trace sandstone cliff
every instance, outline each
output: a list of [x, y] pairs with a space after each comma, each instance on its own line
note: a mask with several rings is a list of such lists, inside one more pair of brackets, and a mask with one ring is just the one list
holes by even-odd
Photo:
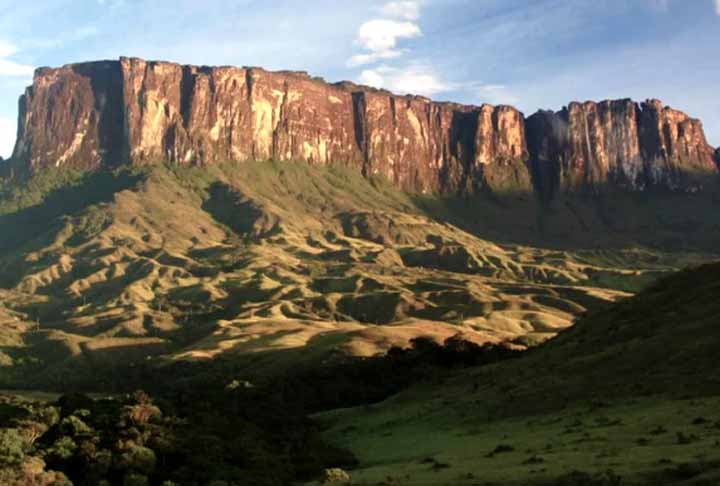
[[559, 113], [541, 112], [526, 120], [520, 111], [508, 106], [469, 106], [433, 102], [422, 97], [402, 96], [349, 83], [330, 84], [299, 72], [269, 72], [258, 68], [200, 67], [125, 58], [117, 60], [38, 69], [33, 84], [20, 100], [19, 137], [12, 159], [36, 171], [50, 165], [88, 168], [104, 165], [157, 163], [206, 164], [229, 161], [278, 159], [353, 166], [367, 175], [379, 174], [410, 191], [451, 193], [459, 191], [528, 192], [535, 189], [546, 195], [559, 190], [597, 189], [609, 184], [637, 190], [656, 185], [675, 190], [694, 190], [710, 172], [717, 172], [714, 151], [706, 142], [700, 122], [652, 101], [639, 106], [629, 100], [571, 105]]
[[588, 187], [598, 189], [608, 186], [639, 190], [651, 187], [673, 190], [694, 191], [702, 188], [718, 170], [714, 160], [714, 150], [707, 142], [700, 122], [655, 100], [638, 104], [630, 100], [617, 100], [598, 103], [573, 103], [559, 112], [540, 112], [527, 119], [528, 143], [532, 158], [532, 165], [538, 185], [545, 194], [561, 190], [577, 190]]

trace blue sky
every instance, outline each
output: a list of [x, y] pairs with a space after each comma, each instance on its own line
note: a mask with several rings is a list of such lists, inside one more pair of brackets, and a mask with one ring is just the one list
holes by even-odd
[[703, 120], [710, 143], [720, 146], [720, 0], [201, 0], [40, 0], [32, 2], [0, 0], [0, 141], [0, 155], [8, 157], [15, 139], [17, 98], [31, 81], [33, 68], [97, 59], [113, 59], [123, 55], [207, 65], [252, 65], [275, 69], [301, 69], [333, 81], [346, 79], [381, 86], [400, 93], [413, 92], [439, 99], [471, 103], [513, 104], [528, 114], [540, 108], [558, 109], [573, 100], [616, 98], [658, 98]]

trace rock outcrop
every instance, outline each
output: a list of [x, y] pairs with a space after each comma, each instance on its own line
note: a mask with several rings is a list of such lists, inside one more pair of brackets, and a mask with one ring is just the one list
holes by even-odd
[[532, 168], [539, 191], [547, 195], [560, 191], [601, 190], [606, 187], [640, 190], [651, 188], [686, 191], [699, 191], [717, 169], [714, 159], [714, 149], [707, 143], [701, 122], [666, 106], [656, 99], [639, 104], [627, 99], [597, 103], [573, 103], [559, 112], [540, 111], [527, 119], [528, 144], [532, 159]]
[[628, 100], [598, 103], [573, 104], [559, 113], [541, 112], [527, 119], [517, 109], [507, 106], [470, 106], [434, 102], [417, 96], [402, 96], [350, 83], [330, 84], [300, 72], [270, 72], [257, 68], [201, 67], [125, 58], [115, 60], [38, 69], [33, 84], [20, 100], [19, 138], [12, 159], [36, 172], [47, 166], [67, 166], [77, 168], [150, 163], [209, 164], [233, 161], [276, 159], [351, 166], [367, 175], [382, 175], [406, 190], [421, 192], [522, 192], [596, 189], [612, 183], [635, 190], [657, 185], [676, 190], [691, 190], [710, 172], [716, 172], [713, 149], [706, 143], [700, 122], [652, 101], [639, 106]]
[[259, 68], [199, 67], [123, 58], [118, 62], [112, 61], [71, 65], [56, 69], [38, 69], [33, 84], [20, 100], [20, 136], [13, 156], [36, 170], [49, 165], [81, 167], [126, 163], [143, 164], [162, 162], [201, 164], [254, 159], [300, 160], [318, 164], [340, 164], [353, 166], [367, 174], [381, 174], [404, 188], [416, 191], [454, 190], [463, 185], [483, 186], [484, 169], [494, 164], [487, 185], [492, 185], [506, 166], [521, 173], [517, 181], [530, 190], [522, 113], [510, 107], [475, 107], [433, 102], [422, 97], [401, 96], [348, 83], [333, 85], [299, 72], [268, 72]]

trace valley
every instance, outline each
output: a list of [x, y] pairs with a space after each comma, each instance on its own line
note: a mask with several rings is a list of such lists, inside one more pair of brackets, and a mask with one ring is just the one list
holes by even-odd
[[[472, 233], [474, 225], [500, 226], [452, 210], [453, 202], [413, 198], [381, 180], [367, 180], [348, 171], [310, 167], [303, 164], [258, 162], [209, 168], [155, 168], [80, 176], [77, 182], [48, 194], [39, 204], [3, 217], [17, 229], [3, 234], [4, 255], [0, 261], [6, 289], [5, 312], [14, 325], [3, 352], [9, 370], [20, 364], [3, 386], [17, 386], [12, 377], [23, 376], [24, 386], [58, 386], [113, 387], [111, 382], [97, 380], [131, 366], [153, 363], [164, 367], [183, 360], [208, 361], [223, 355], [246, 363], [248, 375], [274, 374], [297, 365], [296, 360], [320, 362], [331, 356], [371, 357], [423, 335], [442, 341], [457, 334], [477, 344], [509, 343], [520, 350], [541, 343], [572, 325], [576, 316], [630, 295], [667, 272], [714, 258], [709, 250], [675, 251], [641, 246], [628, 238], [628, 248], [615, 251], [583, 249], [571, 240], [564, 250], [528, 246], [522, 240], [537, 232], [537, 216], [506, 235], [506, 243], [493, 243]], [[490, 218], [515, 220], [537, 210], [551, 224], [586, 224], [577, 210], [593, 218], [593, 202], [574, 201], [554, 210], [518, 200], [520, 211], [511, 203], [477, 199], [470, 202]], [[61, 212], [46, 225], [35, 225], [37, 214]], [[672, 223], [655, 234], [672, 234]], [[638, 206], [638, 213], [664, 209]], [[440, 219], [449, 213], [457, 224]], [[97, 184], [108, 184], [104, 195]], [[93, 186], [97, 197], [86, 191]]]

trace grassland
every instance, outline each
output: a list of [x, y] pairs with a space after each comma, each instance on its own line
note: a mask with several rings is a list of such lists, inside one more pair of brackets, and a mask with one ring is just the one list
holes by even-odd
[[570, 331], [514, 360], [445, 376], [410, 389], [385, 402], [368, 407], [329, 412], [319, 416], [333, 442], [354, 452], [360, 459], [360, 468], [352, 472], [357, 484], [467, 484], [714, 485], [720, 477], [720, 360], [716, 359], [720, 343], [719, 314], [720, 267], [716, 263], [666, 278], [630, 299], [580, 320]]
[[[594, 231], [586, 220], [594, 201], [578, 200], [580, 209], [542, 208], [530, 200], [444, 200], [404, 194], [382, 180], [369, 180], [349, 170], [276, 162], [258, 162], [208, 167], [161, 167], [82, 174], [42, 174], [22, 183], [3, 182], [0, 223], [0, 285], [6, 289], [2, 305], [18, 324], [2, 350], [6, 366], [0, 374], [2, 386], [16, 386], [20, 375], [24, 386], [64, 388], [71, 381], [101, 388], [120, 386], [111, 379], [128, 366], [152, 363], [162, 366], [180, 361], [209, 361], [222, 356], [246, 362], [254, 374], [275, 374], [294, 366], [297, 359], [320, 360], [329, 355], [371, 356], [425, 334], [441, 341], [458, 333], [477, 343], [507, 342], [521, 349], [541, 343], [572, 324], [577, 315], [627, 296], [667, 272], [715, 257], [701, 241], [689, 248], [646, 246], [644, 226], [632, 227], [630, 222], [652, 211], [666, 211], [668, 225], [658, 225], [658, 234], [676, 234], [675, 199], [630, 211], [615, 223], [626, 228], [614, 234], [614, 250], [581, 243], [592, 236], [601, 244], [613, 230], [599, 223]], [[698, 212], [690, 212], [685, 227], [696, 225]], [[542, 209], [546, 223], [539, 227], [537, 216]], [[576, 225], [587, 228], [573, 236]], [[552, 226], [567, 228], [552, 234]]]
[[[89, 173], [54, 171], [0, 184], [0, 387], [52, 391], [83, 390], [105, 393], [131, 390], [137, 387], [196, 390], [210, 381], [255, 384], [264, 404], [281, 396], [279, 408], [296, 404], [271, 380], [303, 370], [329, 369], [351, 357], [362, 363], [422, 336], [441, 343], [453, 336], [478, 345], [499, 344], [525, 353], [517, 359], [472, 368], [413, 370], [410, 388], [383, 402], [358, 408], [327, 411], [315, 417], [325, 428], [325, 439], [354, 453], [360, 463], [351, 473], [355, 484], [506, 484], [517, 485], [718, 484], [720, 397], [717, 320], [718, 266], [707, 266], [664, 279], [680, 269], [717, 259], [720, 223], [714, 194], [563, 196], [549, 205], [525, 196], [450, 198], [402, 193], [383, 180], [367, 179], [349, 170], [278, 162], [256, 162], [208, 167], [153, 167]], [[354, 374], [343, 375], [343, 394], [353, 390]], [[238, 407], [257, 410], [239, 398]], [[342, 388], [325, 387], [330, 396]]]

